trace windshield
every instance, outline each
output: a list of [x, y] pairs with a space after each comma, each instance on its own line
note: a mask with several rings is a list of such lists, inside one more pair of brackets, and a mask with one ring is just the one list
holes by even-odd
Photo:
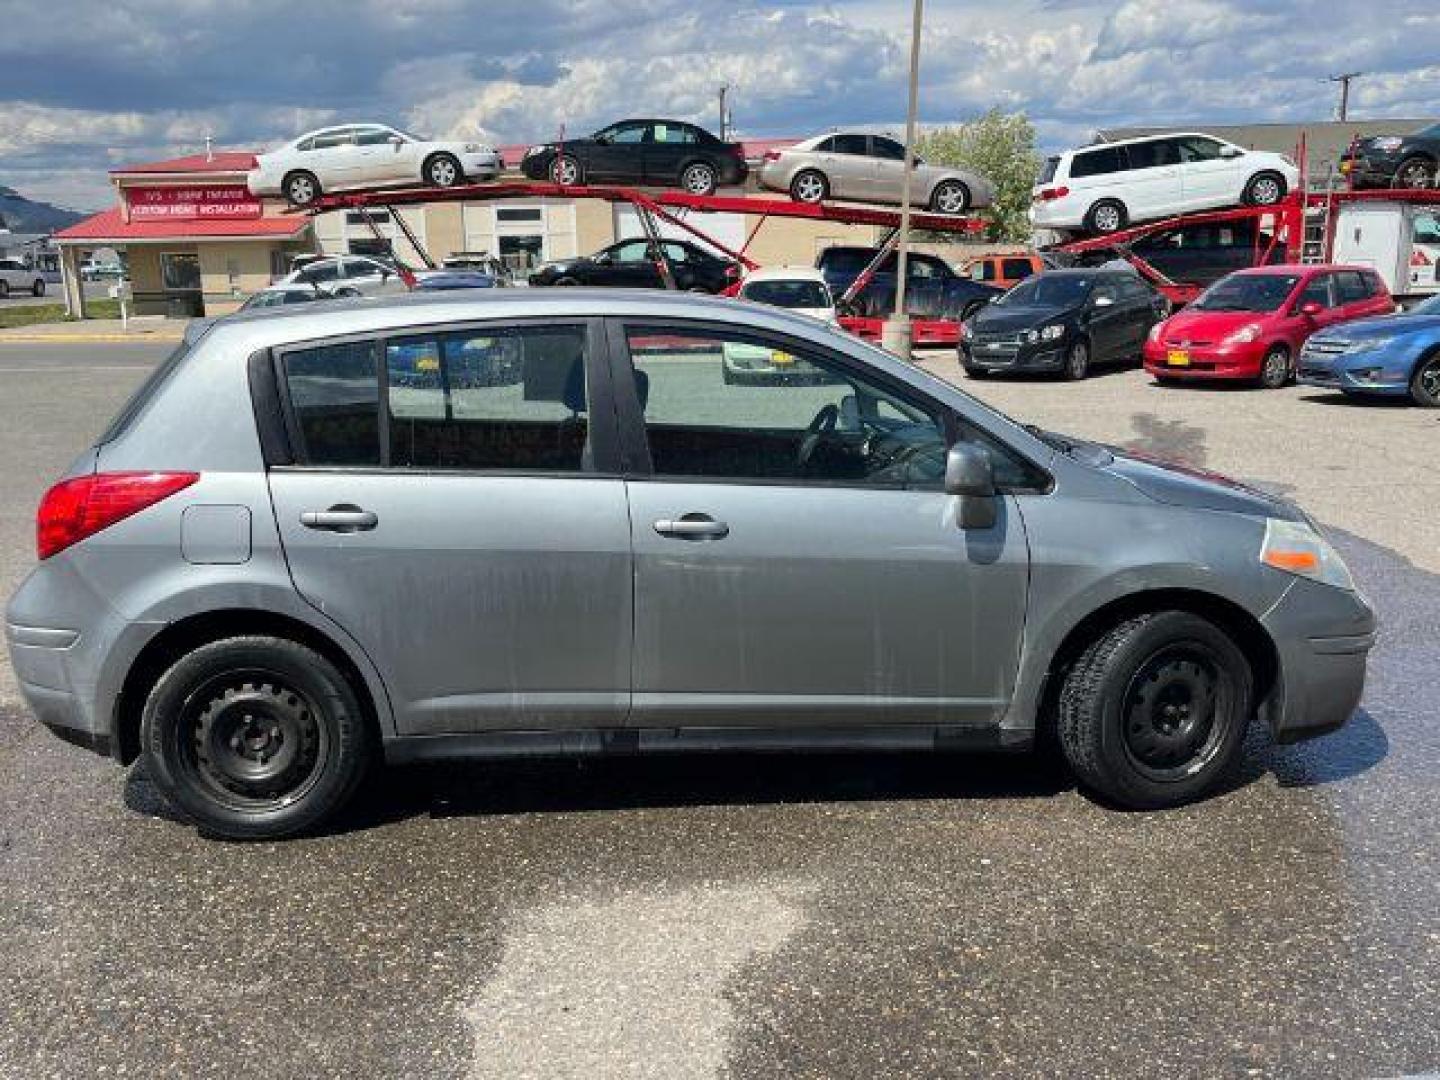
[[1230, 276], [1216, 283], [1191, 305], [1192, 310], [1254, 312], [1271, 312], [1279, 309], [1300, 280], [1300, 276], [1293, 274], [1251, 274]]
[[741, 297], [752, 301], [787, 308], [808, 309], [827, 308], [832, 306], [828, 290], [822, 282], [803, 279], [788, 280], [766, 280], [749, 283], [742, 288]]
[[1090, 275], [1049, 275], [1043, 274], [1030, 278], [1014, 287], [997, 301], [997, 305], [1009, 307], [1036, 306], [1061, 308], [1075, 306], [1083, 302], [1095, 280]]
[[1440, 138], [1440, 123], [1437, 123], [1423, 129], [1416, 133], [1417, 136], [1427, 138]]
[[1434, 315], [1440, 315], [1440, 293], [1423, 302], [1410, 309], [1406, 314], [1415, 314], [1431, 316]]

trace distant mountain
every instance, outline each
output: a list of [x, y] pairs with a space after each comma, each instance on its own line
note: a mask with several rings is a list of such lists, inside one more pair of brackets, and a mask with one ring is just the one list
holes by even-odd
[[0, 186], [0, 226], [17, 233], [46, 233], [72, 225], [86, 216], [78, 212], [27, 199], [11, 188]]

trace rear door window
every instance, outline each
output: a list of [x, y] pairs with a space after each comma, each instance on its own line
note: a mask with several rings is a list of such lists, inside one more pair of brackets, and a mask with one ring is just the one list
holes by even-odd
[[1328, 274], [1319, 274], [1308, 283], [1297, 302], [1297, 306], [1303, 308], [1306, 304], [1316, 303], [1327, 309], [1336, 305], [1333, 293], [1333, 276]]
[[1029, 259], [1006, 259], [1003, 263], [1005, 279], [1019, 281], [1033, 274], [1033, 265]]
[[282, 355], [282, 366], [301, 460], [308, 464], [336, 466], [373, 466], [381, 463], [378, 414], [379, 393], [374, 342], [360, 341], [293, 350]]
[[863, 156], [868, 155], [867, 136], [860, 134], [843, 134], [835, 136], [834, 142], [834, 152], [842, 154]]
[[1070, 171], [1071, 178], [1082, 178], [1115, 173], [1124, 170], [1126, 166], [1123, 147], [1104, 147], [1075, 154]]
[[1339, 296], [1338, 302], [1343, 305], [1370, 299], [1371, 291], [1363, 276], [1358, 271], [1339, 271], [1335, 275]]

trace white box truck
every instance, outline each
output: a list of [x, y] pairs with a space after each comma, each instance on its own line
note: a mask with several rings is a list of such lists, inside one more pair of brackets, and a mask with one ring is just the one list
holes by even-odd
[[1422, 298], [1440, 292], [1440, 206], [1383, 201], [1350, 203], [1340, 206], [1336, 220], [1332, 254], [1332, 262], [1373, 267], [1397, 299]]

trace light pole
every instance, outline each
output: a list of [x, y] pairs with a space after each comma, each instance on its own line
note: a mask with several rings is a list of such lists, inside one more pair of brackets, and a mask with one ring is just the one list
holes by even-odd
[[906, 292], [912, 183], [918, 100], [918, 77], [923, 8], [923, 0], [914, 0], [909, 71], [908, 101], [902, 190], [900, 235], [897, 258], [895, 311], [882, 327], [882, 345], [889, 351], [908, 360], [912, 349], [911, 325], [906, 310]]
[[1338, 121], [1343, 122], [1348, 121], [1348, 107], [1351, 82], [1366, 73], [1357, 71], [1330, 76], [1328, 81], [1340, 84], [1340, 97], [1338, 109]]

